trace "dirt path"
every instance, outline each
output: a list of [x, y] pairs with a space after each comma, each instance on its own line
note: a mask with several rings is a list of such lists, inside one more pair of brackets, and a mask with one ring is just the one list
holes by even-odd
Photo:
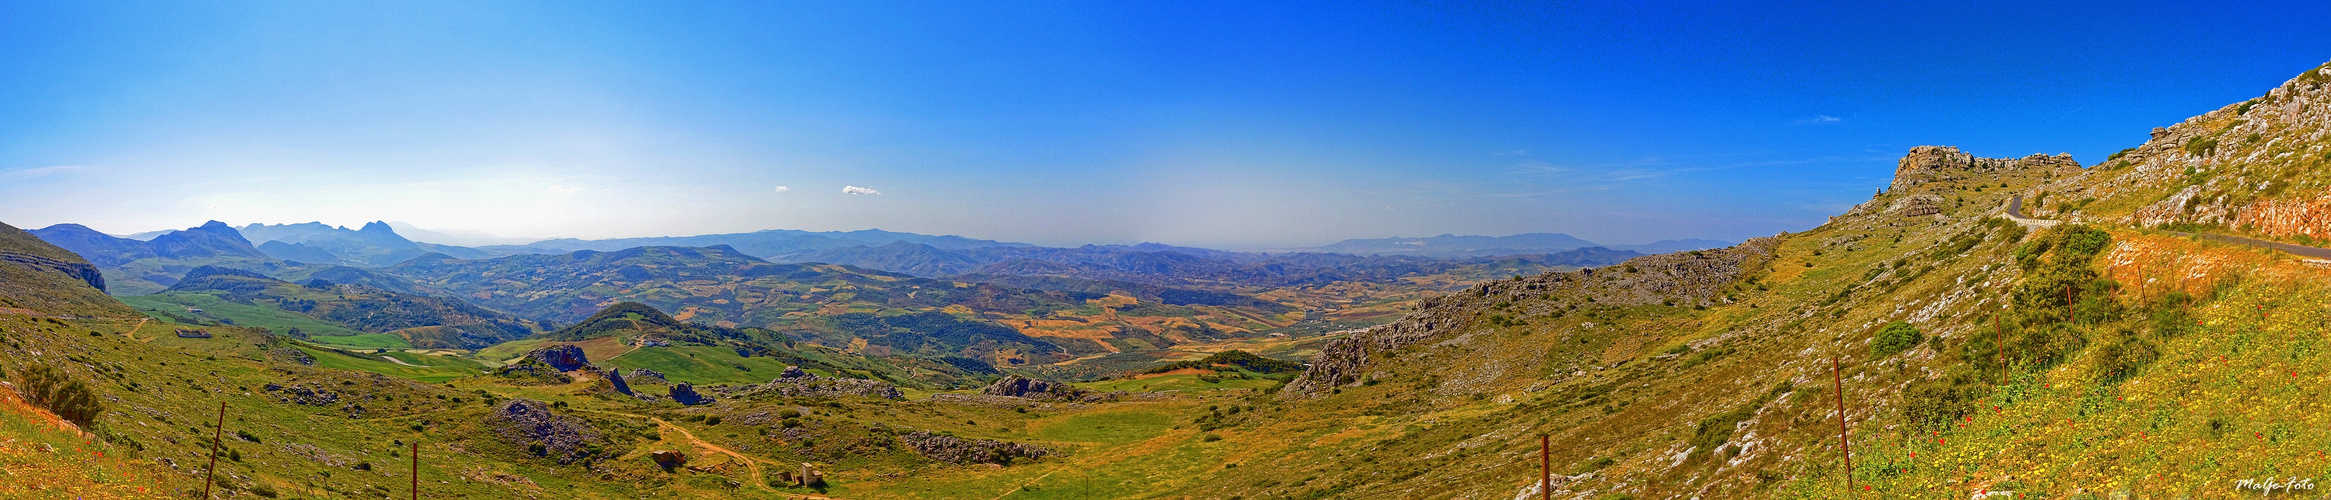
[[[701, 440], [686, 429], [659, 418], [604, 410], [583, 410], [599, 413], [647, 419], [656, 424], [663, 434], [676, 433], [687, 440], [691, 445], [700, 450], [709, 450], [726, 455], [744, 464], [750, 473], [750, 479], [757, 488], [765, 492], [778, 493], [769, 487], [758, 462], [750, 457], [725, 447]], [[812, 498], [829, 498], [827, 497], [808, 497]]]

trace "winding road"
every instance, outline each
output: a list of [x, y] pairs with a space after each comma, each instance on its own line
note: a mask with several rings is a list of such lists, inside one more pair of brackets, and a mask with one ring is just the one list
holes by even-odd
[[[2331, 248], [2316, 247], [2270, 241], [2244, 237], [2206, 233], [2192, 233], [2176, 231], [2165, 231], [2177, 235], [2202, 238], [2227, 243], [2272, 249], [2307, 258], [2331, 260]], [[2028, 218], [2021, 214], [2022, 195], [2016, 195], [2008, 205], [2004, 216], [2010, 220], [2028, 227], [2041, 228], [2055, 226], [2060, 221]]]

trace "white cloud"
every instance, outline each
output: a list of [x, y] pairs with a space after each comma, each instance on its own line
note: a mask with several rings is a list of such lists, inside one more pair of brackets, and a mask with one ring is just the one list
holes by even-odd
[[845, 186], [842, 191], [844, 194], [861, 195], [878, 195], [883, 194], [878, 191], [869, 187]]
[[783, 193], [788, 191], [791, 189], [787, 186], [780, 185], [774, 187], [774, 192]]
[[37, 167], [0, 171], [0, 178], [14, 181], [31, 180], [60, 173], [69, 172], [83, 169], [84, 167], [76, 165], [60, 165], [56, 166]]
[[577, 193], [583, 189], [579, 186], [564, 184], [554, 184], [547, 187], [546, 192], [553, 195], [571, 195]]
[[1842, 118], [1828, 115], [1818, 115], [1811, 117], [1798, 119], [1792, 122], [1792, 124], [1799, 125], [1820, 125], [1837, 124], [1842, 122]]

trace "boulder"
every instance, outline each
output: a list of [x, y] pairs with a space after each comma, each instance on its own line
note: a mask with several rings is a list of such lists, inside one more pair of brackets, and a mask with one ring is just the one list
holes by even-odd
[[685, 453], [678, 451], [660, 450], [655, 451], [650, 454], [651, 459], [660, 467], [667, 471], [670, 471], [683, 466], [687, 463], [688, 457]]
[[590, 365], [584, 351], [579, 347], [572, 345], [560, 345], [537, 349], [527, 353], [524, 357], [528, 359], [538, 360], [562, 372], [580, 369]]
[[672, 400], [681, 404], [689, 406], [713, 403], [714, 399], [698, 393], [689, 383], [683, 382], [672, 386], [668, 394]]
[[565, 464], [588, 458], [594, 453], [588, 445], [599, 440], [602, 434], [581, 418], [555, 413], [550, 405], [539, 401], [521, 398], [505, 401], [484, 418], [485, 426], [504, 441], [538, 455]]
[[627, 395], [636, 395], [629, 386], [623, 377], [620, 370], [610, 369], [605, 371], [603, 375], [616, 392]]
[[970, 439], [931, 433], [927, 431], [919, 431], [899, 436], [901, 442], [918, 453], [931, 459], [954, 464], [989, 463], [1007, 466], [1017, 460], [1035, 460], [1051, 454], [1048, 449], [1030, 444], [981, 439]]
[[788, 365], [778, 378], [782, 379], [789, 379], [814, 376], [796, 366], [792, 366]]

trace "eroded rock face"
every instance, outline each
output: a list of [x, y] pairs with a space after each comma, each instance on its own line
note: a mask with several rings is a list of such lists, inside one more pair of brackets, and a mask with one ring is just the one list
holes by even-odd
[[955, 464], [987, 463], [1007, 465], [1019, 460], [1036, 460], [1050, 454], [1049, 450], [1035, 445], [982, 439], [969, 439], [920, 431], [899, 436], [900, 441], [923, 456], [940, 461]]
[[58, 272], [82, 281], [101, 292], [107, 289], [102, 275], [98, 269], [91, 264], [65, 262], [34, 255], [12, 252], [0, 252], [0, 263], [20, 265], [37, 271], [42, 270]]
[[541, 361], [562, 372], [580, 369], [590, 366], [585, 354], [581, 348], [571, 345], [561, 345], [542, 348], [531, 351], [526, 354], [525, 358]]
[[757, 391], [788, 397], [842, 397], [846, 396], [873, 397], [897, 400], [903, 398], [903, 394], [896, 386], [882, 381], [858, 379], [823, 377], [808, 373], [790, 365], [781, 376], [759, 387]]
[[601, 433], [581, 418], [555, 413], [550, 405], [530, 399], [512, 399], [496, 407], [485, 419], [486, 426], [499, 437], [513, 445], [564, 464], [589, 458], [592, 452], [585, 446], [600, 439]]
[[670, 387], [669, 396], [672, 400], [681, 404], [690, 406], [714, 403], [714, 398], [698, 393], [690, 383], [683, 382]]
[[1600, 304], [1617, 306], [1674, 305], [1684, 306], [1717, 304], [1725, 301], [1723, 288], [1738, 279], [1742, 272], [1770, 260], [1780, 240], [1773, 238], [1757, 238], [1729, 248], [1638, 257], [1620, 265], [1480, 283], [1462, 292], [1421, 300], [1417, 311], [1396, 322], [1353, 332], [1346, 337], [1330, 341], [1312, 361], [1306, 372], [1286, 385], [1281, 394], [1310, 396], [1361, 383], [1370, 375], [1376, 357], [1428, 339], [1463, 332], [1482, 318], [1492, 304], [1555, 294], [1592, 297]]
[[1951, 146], [1917, 146], [1901, 159], [1889, 192], [1912, 188], [1929, 183], [1967, 180], [1981, 174], [2038, 169], [2045, 170], [2054, 175], [2074, 175], [2082, 172], [2081, 165], [2066, 152], [2051, 156], [2036, 154], [2017, 159], [1997, 158], [1979, 158]]

